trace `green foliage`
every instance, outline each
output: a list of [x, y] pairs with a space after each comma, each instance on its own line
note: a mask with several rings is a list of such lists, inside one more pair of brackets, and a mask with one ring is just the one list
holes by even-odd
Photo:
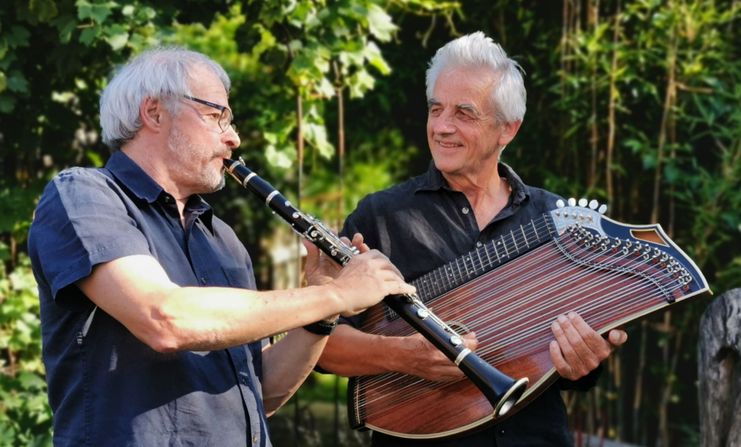
[[[580, 196], [587, 195], [610, 200], [610, 216], [622, 221], [641, 223], [658, 221], [700, 266], [717, 292], [740, 286], [737, 247], [741, 246], [739, 203], [741, 196], [741, 124], [737, 105], [741, 96], [738, 84], [741, 68], [738, 57], [738, 35], [739, 5], [734, 2], [685, 1], [685, 2], [638, 1], [624, 2], [620, 11], [617, 2], [576, 2], [585, 9], [598, 6], [586, 19], [575, 12], [568, 32], [520, 37], [517, 42], [532, 40], [543, 52], [559, 43], [561, 61], [537, 60], [533, 75], [536, 89], [528, 89], [530, 104], [549, 104], [549, 110], [538, 106], [535, 116], [530, 110], [520, 134], [504, 158], [519, 168], [526, 179], [540, 178], [548, 188], [565, 195]], [[617, 416], [618, 435], [631, 441], [630, 432], [641, 434], [634, 442], [673, 444], [678, 436], [665, 421], [670, 418], [676, 426], [697, 433], [697, 419], [695, 347], [699, 318], [709, 300], [703, 297], [697, 303], [652, 319], [643, 353], [639, 353], [642, 343], [629, 343], [620, 354], [625, 360], [619, 376], [632, 376], [641, 357], [661, 359], [636, 380], [644, 381], [644, 390], [635, 403], [629, 385], [608, 412], [619, 415], [618, 408], [641, 408], [640, 418], [654, 418], [660, 422], [633, 427]], [[615, 131], [612, 163], [607, 164], [610, 129]], [[614, 376], [606, 375], [601, 385], [606, 388]], [[529, 52], [508, 47], [509, 52]], [[608, 176], [612, 181], [612, 193], [608, 188]], [[608, 430], [616, 427], [603, 420]]]
[[378, 1], [358, 1], [248, 2], [247, 22], [236, 39], [242, 49], [254, 59], [254, 64], [263, 64], [267, 69], [256, 71], [253, 83], [263, 86], [269, 91], [258, 95], [270, 102], [269, 106], [258, 103], [251, 96], [247, 111], [254, 113], [263, 132], [265, 147], [271, 163], [286, 168], [296, 160], [295, 139], [297, 97], [302, 103], [301, 127], [308, 149], [327, 159], [335, 153], [324, 118], [328, 100], [348, 89], [350, 98], [359, 98], [374, 87], [375, 79], [373, 73], [388, 74], [390, 69], [374, 40], [381, 42], [389, 42], [396, 27]]
[[[22, 256], [20, 262], [10, 274], [5, 275], [5, 269], [0, 269], [0, 445], [50, 445], [51, 413], [46, 402], [46, 384], [44, 380], [44, 369], [40, 359], [41, 341], [38, 297], [35, 283], [27, 257]], [[4, 261], [9, 261], [7, 247], [1, 245]]]

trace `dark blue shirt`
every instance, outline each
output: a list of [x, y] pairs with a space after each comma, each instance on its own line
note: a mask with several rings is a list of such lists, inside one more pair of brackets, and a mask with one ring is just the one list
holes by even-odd
[[[209, 205], [199, 196], [190, 197], [185, 210], [185, 229], [181, 224], [175, 200], [124, 153], [114, 152], [104, 169], [74, 168], [63, 171], [47, 185], [36, 211], [29, 237], [29, 250], [40, 295], [44, 362], [46, 367], [50, 404], [54, 414], [54, 445], [229, 446], [270, 446], [261, 395], [261, 343], [208, 352], [158, 353], [132, 335], [121, 323], [100, 310], [74, 284], [89, 275], [95, 265], [131, 255], [149, 255], [157, 259], [173, 282], [181, 286], [222, 286], [254, 289], [255, 284], [250, 257], [231, 229], [213, 214]], [[204, 289], [202, 300], [213, 299]]]
[[[410, 281], [473, 250], [479, 245], [514, 230], [556, 207], [557, 196], [545, 190], [526, 185], [509, 166], [499, 163], [499, 174], [507, 180], [512, 190], [507, 205], [480, 231], [472, 208], [464, 193], [450, 189], [439, 170], [432, 164], [426, 173], [383, 191], [372, 194], [361, 201], [346, 221], [341, 234], [350, 236], [357, 232], [363, 234], [366, 244], [385, 253], [406, 279]], [[552, 386], [521, 411], [493, 427], [448, 440], [417, 441], [397, 438], [374, 432], [373, 446], [412, 446], [419, 445], [443, 447], [514, 446], [572, 446], [573, 441], [568, 430], [565, 408], [559, 392], [559, 386]], [[594, 384], [599, 372], [597, 370], [578, 382], [560, 381], [561, 388], [586, 388]], [[355, 317], [350, 323], [357, 326], [361, 320]]]

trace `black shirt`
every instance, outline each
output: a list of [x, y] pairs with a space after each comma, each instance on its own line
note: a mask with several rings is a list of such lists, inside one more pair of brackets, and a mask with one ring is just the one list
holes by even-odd
[[[464, 193], [450, 189], [439, 170], [432, 164], [426, 173], [383, 191], [372, 194], [361, 200], [356, 210], [347, 218], [342, 234], [350, 236], [357, 232], [361, 233], [369, 246], [386, 254], [408, 282], [468, 252], [487, 241], [516, 229], [556, 207], [557, 195], [544, 190], [526, 185], [509, 166], [499, 163], [499, 174], [510, 184], [511, 192], [507, 205], [480, 232], [472, 208]], [[560, 395], [560, 388], [585, 388], [593, 385], [599, 372], [596, 371], [578, 382], [559, 381], [560, 386], [552, 386], [517, 414], [491, 427], [451, 439], [420, 441], [397, 438], [374, 432], [373, 446], [502, 446], [572, 446], [573, 441], [568, 430], [565, 408]], [[350, 322], [356, 325], [360, 320]]]

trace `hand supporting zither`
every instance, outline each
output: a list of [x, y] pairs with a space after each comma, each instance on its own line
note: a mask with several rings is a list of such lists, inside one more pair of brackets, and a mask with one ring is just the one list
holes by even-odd
[[558, 373], [564, 378], [570, 380], [577, 380], [587, 375], [611, 354], [613, 350], [626, 342], [628, 337], [625, 331], [618, 329], [611, 330], [606, 339], [594, 330], [575, 312], [570, 312], [566, 315], [561, 315], [552, 324], [551, 328], [555, 338], [549, 345], [551, 359]]

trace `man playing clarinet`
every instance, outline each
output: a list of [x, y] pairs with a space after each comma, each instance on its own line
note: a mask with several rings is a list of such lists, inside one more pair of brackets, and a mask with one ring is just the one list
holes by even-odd
[[[101, 95], [100, 116], [103, 140], [114, 152], [103, 169], [74, 168], [63, 171], [48, 184], [39, 203], [29, 235], [29, 250], [40, 294], [43, 348], [52, 413], [55, 446], [270, 446], [266, 418], [290, 398], [314, 366], [338, 315], [354, 315], [391, 293], [414, 293], [384, 256], [357, 243], [360, 253], [344, 269], [318, 268], [320, 256], [316, 248], [308, 247], [309, 288], [257, 292], [250, 257], [231, 229], [213, 211], [201, 195], [217, 191], [224, 185], [223, 161], [240, 145], [228, 101], [230, 82], [222, 67], [204, 55], [183, 49], [172, 48], [146, 51], [121, 68]], [[261, 339], [287, 330], [286, 338], [265, 349]]]

